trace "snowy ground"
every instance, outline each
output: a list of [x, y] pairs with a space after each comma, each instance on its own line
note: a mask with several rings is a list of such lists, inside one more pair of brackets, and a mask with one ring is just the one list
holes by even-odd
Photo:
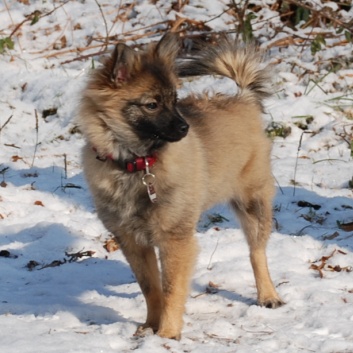
[[[80, 166], [81, 135], [75, 132], [74, 116], [79, 94], [93, 61], [71, 61], [80, 54], [88, 54], [102, 49], [98, 37], [104, 38], [108, 29], [111, 35], [122, 33], [137, 35], [145, 33], [144, 26], [176, 18], [167, 1], [152, 2], [140, 1], [134, 7], [127, 4], [123, 11], [105, 1], [100, 1], [103, 18], [96, 1], [11, 1], [0, 3], [0, 39], [8, 37], [25, 16], [39, 9], [42, 14], [58, 8], [32, 25], [27, 21], [18, 28], [14, 37], [15, 47], [0, 55], [0, 348], [3, 353], [97, 352], [192, 353], [307, 352], [334, 353], [353, 352], [353, 239], [353, 200], [350, 185], [353, 167], [351, 150], [353, 85], [352, 44], [329, 45], [314, 57], [300, 47], [279, 48], [270, 44], [281, 38], [281, 34], [266, 41], [266, 31], [271, 32], [271, 26], [258, 26], [256, 34], [269, 49], [269, 61], [274, 64], [274, 96], [266, 102], [265, 126], [279, 124], [292, 129], [287, 138], [275, 137], [273, 147], [273, 172], [279, 189], [274, 204], [274, 229], [268, 248], [269, 264], [273, 279], [286, 305], [276, 311], [255, 306], [256, 293], [246, 245], [238, 225], [226, 206], [220, 206], [202, 215], [197, 235], [201, 249], [186, 310], [183, 337], [180, 342], [150, 336], [143, 339], [132, 338], [137, 325], [145, 319], [145, 302], [121, 251], [107, 252], [103, 246], [109, 235], [98, 220]], [[233, 17], [226, 13], [218, 17], [226, 7], [222, 0], [204, 2], [204, 8], [196, 0], [183, 8], [182, 15], [200, 21], [214, 18], [208, 25], [214, 30], [230, 29]], [[342, 65], [330, 73], [324, 63], [334, 59]], [[276, 21], [269, 7], [262, 15]], [[79, 252], [88, 255], [77, 259], [66, 255]], [[140, 35], [136, 43], [143, 43], [152, 39]], [[195, 83], [197, 89], [211, 81]], [[299, 123], [308, 125], [304, 134]], [[86, 52], [73, 49], [91, 47]], [[343, 16], [353, 16], [353, 9]], [[319, 265], [324, 265], [320, 276]]]

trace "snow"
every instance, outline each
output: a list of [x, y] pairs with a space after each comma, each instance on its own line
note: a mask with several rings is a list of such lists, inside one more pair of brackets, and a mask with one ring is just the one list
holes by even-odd
[[[80, 152], [83, 142], [81, 135], [75, 132], [75, 113], [80, 92], [93, 65], [99, 65], [99, 54], [84, 61], [71, 61], [79, 55], [93, 54], [102, 49], [98, 37], [105, 38], [106, 27], [95, 0], [84, 1], [31, 1], [29, 5], [16, 1], [5, 1], [0, 6], [0, 39], [9, 36], [15, 26], [36, 9], [44, 13], [57, 9], [34, 24], [24, 23], [14, 36], [15, 48], [0, 55], [0, 251], [7, 251], [10, 257], [0, 256], [0, 351], [6, 353], [97, 352], [192, 353], [305, 352], [335, 353], [353, 352], [353, 272], [344, 271], [353, 265], [353, 233], [337, 226], [353, 221], [353, 197], [350, 185], [353, 164], [351, 156], [353, 79], [351, 62], [334, 71], [324, 64], [333, 59], [343, 62], [352, 52], [352, 44], [329, 46], [312, 57], [309, 46], [305, 51], [302, 47], [277, 48], [269, 45], [282, 37], [280, 33], [273, 38], [273, 30], [268, 25], [275, 13], [269, 6], [262, 14], [270, 20], [255, 25], [262, 47], [270, 46], [268, 58], [274, 68], [274, 96], [266, 101], [265, 126], [272, 121], [291, 127], [290, 136], [274, 138], [272, 156], [273, 173], [277, 184], [277, 193], [274, 203], [274, 228], [268, 247], [269, 266], [275, 284], [286, 305], [276, 310], [257, 307], [256, 290], [245, 241], [236, 220], [226, 205], [218, 206], [202, 215], [196, 236], [201, 248], [186, 308], [182, 341], [167, 340], [153, 335], [142, 338], [133, 337], [137, 325], [144, 321], [146, 309], [143, 297], [131, 271], [120, 251], [107, 252], [103, 246], [109, 235], [98, 219], [81, 169]], [[141, 35], [153, 29], [153, 23], [174, 20], [177, 13], [164, 1], [153, 2], [141, 0], [135, 8], [128, 2], [119, 10], [119, 2], [100, 1], [109, 33], [139, 44], [156, 39], [152, 34], [147, 38]], [[222, 0], [203, 2], [194, 0], [184, 7], [179, 15], [197, 21], [210, 19], [207, 25], [216, 30], [235, 28], [231, 15], [226, 13], [216, 18], [227, 7]], [[229, 89], [232, 85], [226, 80], [206, 77], [186, 84], [180, 92], [209, 90], [211, 94]], [[343, 271], [330, 271], [326, 266], [322, 277], [310, 266], [322, 263], [322, 257], [332, 255], [325, 265], [339, 266]], [[69, 262], [71, 253], [93, 251], [94, 255]], [[62, 36], [66, 37], [66, 48], [52, 49]], [[304, 132], [296, 123], [305, 121], [307, 117], [313, 117]], [[56, 108], [56, 114], [43, 117], [43, 111]], [[321, 207], [300, 207], [301, 200]], [[31, 270], [27, 266], [32, 260], [39, 264]], [[352, 9], [342, 15], [349, 19], [353, 14]], [[87, 43], [89, 35], [94, 37], [91, 46]], [[334, 8], [337, 4], [330, 2], [325, 5]], [[115, 20], [118, 13], [125, 22]], [[53, 260], [62, 264], [52, 267]], [[76, 46], [85, 49], [77, 53]]]

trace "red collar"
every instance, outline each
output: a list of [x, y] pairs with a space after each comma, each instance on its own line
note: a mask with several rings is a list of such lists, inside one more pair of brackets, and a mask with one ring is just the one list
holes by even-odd
[[157, 160], [156, 156], [147, 156], [145, 157], [136, 157], [134, 160], [130, 161], [125, 161], [125, 167], [128, 172], [132, 173], [134, 172], [146, 170], [146, 166], [151, 167], [155, 164]]
[[[134, 159], [130, 160], [122, 160], [124, 161], [114, 159], [112, 154], [109, 154], [104, 157], [101, 156], [97, 154], [96, 159], [103, 162], [107, 160], [109, 160], [116, 163], [120, 168], [130, 173], [132, 173], [146, 170], [146, 166], [151, 167], [156, 163], [157, 159], [156, 155], [141, 157], [135, 157]], [[93, 148], [94, 151], [97, 152], [96, 148]]]

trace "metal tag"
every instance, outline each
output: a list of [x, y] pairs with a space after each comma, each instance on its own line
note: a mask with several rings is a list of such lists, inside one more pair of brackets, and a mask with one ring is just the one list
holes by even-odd
[[157, 196], [156, 191], [154, 186], [155, 180], [155, 175], [149, 172], [149, 164], [147, 158], [145, 158], [145, 166], [146, 166], [145, 170], [146, 170], [145, 174], [142, 179], [143, 184], [147, 187], [148, 197], [149, 195], [150, 200], [152, 203], [156, 203], [157, 201]]

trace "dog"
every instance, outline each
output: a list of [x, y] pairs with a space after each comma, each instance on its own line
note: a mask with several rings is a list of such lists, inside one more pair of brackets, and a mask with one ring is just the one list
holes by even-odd
[[[195, 54], [185, 60], [177, 60], [180, 47], [178, 34], [166, 33], [158, 43], [149, 45], [145, 50], [137, 51], [122, 43], [118, 43], [106, 63], [92, 74], [83, 92], [78, 116], [79, 126], [86, 140], [83, 150], [83, 169], [96, 206], [98, 215], [105, 226], [116, 238], [136, 277], [147, 304], [147, 321], [137, 329], [136, 336], [152, 331], [162, 337], [180, 339], [183, 323], [183, 313], [198, 249], [194, 235], [197, 223], [202, 212], [217, 203], [229, 202], [239, 218], [250, 249], [250, 257], [258, 293], [258, 305], [275, 308], [284, 304], [275, 289], [269, 274], [265, 248], [272, 228], [272, 204], [274, 185], [270, 165], [271, 144], [264, 133], [261, 120], [263, 99], [269, 96], [269, 74], [255, 45], [241, 45], [225, 35], [220, 37], [217, 45], [208, 44]], [[221, 75], [234, 80], [240, 88], [240, 92], [228, 95], [221, 93], [209, 98], [206, 94], [190, 95], [178, 101], [177, 89], [180, 78], [195, 75]], [[159, 250], [159, 261], [156, 255], [155, 248]]]

